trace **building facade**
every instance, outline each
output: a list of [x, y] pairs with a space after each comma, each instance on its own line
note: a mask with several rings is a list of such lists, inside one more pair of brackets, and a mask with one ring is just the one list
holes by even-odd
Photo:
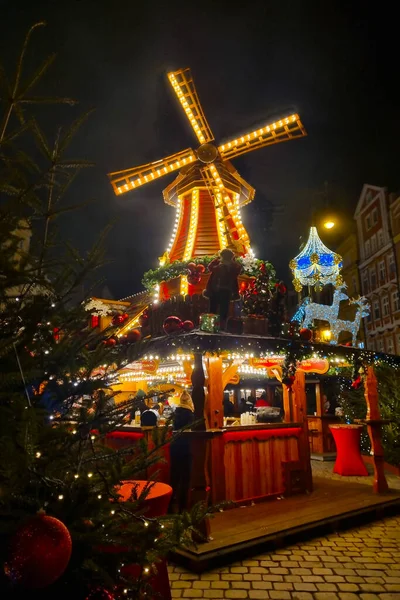
[[400, 354], [400, 308], [396, 246], [392, 230], [394, 215], [399, 214], [398, 221], [399, 229], [398, 236], [400, 244], [400, 205], [395, 212], [393, 208], [396, 204], [395, 196], [389, 194], [385, 188], [364, 184], [354, 217], [356, 221], [358, 242], [359, 260], [358, 268], [362, 294], [368, 298], [371, 310], [370, 315], [365, 320], [365, 340], [367, 349], [373, 351]]
[[[356, 298], [362, 295], [359, 273], [359, 256], [357, 234], [352, 231], [340, 244], [336, 250], [343, 260], [343, 264], [341, 272], [344, 281], [347, 287], [346, 292], [350, 298]], [[355, 317], [356, 307], [348, 303], [343, 302], [340, 308], [339, 317], [344, 320], [354, 321]], [[340, 343], [347, 343], [352, 341], [351, 334], [344, 331], [339, 339]], [[358, 335], [358, 341], [365, 345], [364, 324], [361, 325]]]

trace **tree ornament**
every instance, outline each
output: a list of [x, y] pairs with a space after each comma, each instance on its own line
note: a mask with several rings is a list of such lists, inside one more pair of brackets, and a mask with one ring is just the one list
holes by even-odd
[[68, 565], [72, 550], [72, 543], [70, 533], [64, 524], [54, 517], [40, 514], [31, 518], [18, 529], [11, 541], [9, 559], [6, 565], [6, 572], [14, 583], [27, 588], [35, 589], [47, 587], [57, 580], [64, 572]]
[[139, 320], [139, 325], [144, 328], [145, 327], [148, 325], [149, 319], [149, 314], [147, 310], [146, 310], [140, 315]]
[[195, 327], [193, 322], [189, 320], [187, 320], [182, 323], [182, 329], [187, 332], [189, 332], [193, 330], [194, 328]]
[[305, 341], [311, 341], [313, 336], [313, 331], [307, 328], [301, 328], [299, 332], [300, 338]]
[[142, 336], [141, 332], [137, 329], [132, 329], [134, 330], [129, 331], [126, 336], [128, 344], [129, 343], [134, 343], [140, 341], [140, 340]]
[[205, 266], [202, 264], [197, 264], [196, 267], [196, 271], [201, 274], [205, 272]]
[[182, 322], [180, 318], [176, 316], [169, 316], [164, 320], [163, 327], [163, 331], [168, 335], [175, 333], [181, 330], [182, 326]]
[[103, 341], [104, 345], [112, 347], [116, 345], [117, 343], [117, 342], [116, 338], [112, 337], [111, 337], [106, 340]]
[[86, 596], [86, 600], [115, 600], [115, 598], [113, 594], [104, 588], [98, 587], [90, 591], [87, 597]]

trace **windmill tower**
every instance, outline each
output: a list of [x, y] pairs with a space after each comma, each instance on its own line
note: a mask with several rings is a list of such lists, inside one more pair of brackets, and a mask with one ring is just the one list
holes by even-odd
[[199, 101], [190, 70], [185, 69], [168, 73], [168, 78], [199, 143], [196, 150], [189, 148], [152, 163], [108, 174], [116, 195], [127, 193], [170, 173], [179, 171], [177, 177], [163, 192], [164, 202], [176, 208], [175, 225], [169, 245], [159, 263], [164, 264], [175, 261], [186, 261], [206, 255], [213, 255], [223, 248], [231, 248], [237, 255], [245, 255], [250, 249], [249, 237], [241, 220], [240, 209], [254, 199], [255, 191], [239, 174], [230, 161], [237, 156], [270, 145], [305, 136], [306, 132], [297, 114], [293, 114], [217, 146]]

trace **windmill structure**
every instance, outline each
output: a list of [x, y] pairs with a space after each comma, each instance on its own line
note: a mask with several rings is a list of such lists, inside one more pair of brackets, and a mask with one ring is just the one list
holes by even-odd
[[291, 114], [231, 140], [221, 145], [217, 145], [199, 101], [189, 68], [167, 74], [169, 81], [193, 130], [199, 144], [196, 149], [188, 148], [160, 160], [137, 167], [108, 174], [116, 195], [124, 194], [178, 170], [177, 178], [163, 191], [164, 202], [176, 208], [175, 225], [168, 248], [160, 260], [161, 265], [176, 261], [186, 261], [206, 255], [214, 255], [223, 248], [229, 248], [239, 255], [246, 255], [250, 250], [250, 242], [248, 234], [241, 220], [240, 209], [254, 199], [255, 191], [239, 174], [232, 164], [231, 159], [256, 149], [305, 136], [306, 132], [297, 114]]

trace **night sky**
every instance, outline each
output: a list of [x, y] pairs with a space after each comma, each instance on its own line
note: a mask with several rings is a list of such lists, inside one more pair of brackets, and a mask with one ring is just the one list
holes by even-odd
[[[44, 18], [49, 25], [35, 34], [33, 63], [54, 50], [59, 58], [47, 77], [44, 91], [80, 99], [80, 107], [56, 109], [60, 123], [66, 123], [91, 106], [97, 108], [73, 145], [73, 156], [91, 158], [97, 164], [74, 185], [74, 201], [95, 198], [95, 202], [85, 210], [67, 218], [62, 231], [81, 249], [87, 248], [110, 220], [117, 219], [108, 241], [107, 256], [111, 261], [103, 271], [111, 294], [117, 299], [140, 290], [141, 273], [156, 266], [169, 241], [176, 211], [164, 204], [161, 191], [173, 179], [173, 175], [116, 199], [106, 173], [145, 163], [197, 144], [165, 76], [168, 71], [190, 66], [202, 105], [218, 144], [278, 117], [298, 111], [309, 137], [255, 151], [233, 161], [240, 174], [257, 189], [255, 201], [243, 210], [243, 218], [258, 257], [271, 260], [282, 277], [287, 278], [287, 262], [298, 252], [299, 238], [307, 233], [313, 209], [324, 206], [327, 201], [342, 213], [342, 232], [347, 232], [363, 183], [386, 186], [392, 191], [399, 190], [398, 148], [400, 118], [398, 95], [399, 55], [395, 16], [375, 3], [383, 13], [369, 12], [366, 3], [330, 1], [230, 2], [157, 2], [69, 0], [35, 1], [0, 0], [0, 55], [7, 66], [18, 51], [27, 27]], [[323, 238], [328, 245], [334, 243], [327, 233]]]

